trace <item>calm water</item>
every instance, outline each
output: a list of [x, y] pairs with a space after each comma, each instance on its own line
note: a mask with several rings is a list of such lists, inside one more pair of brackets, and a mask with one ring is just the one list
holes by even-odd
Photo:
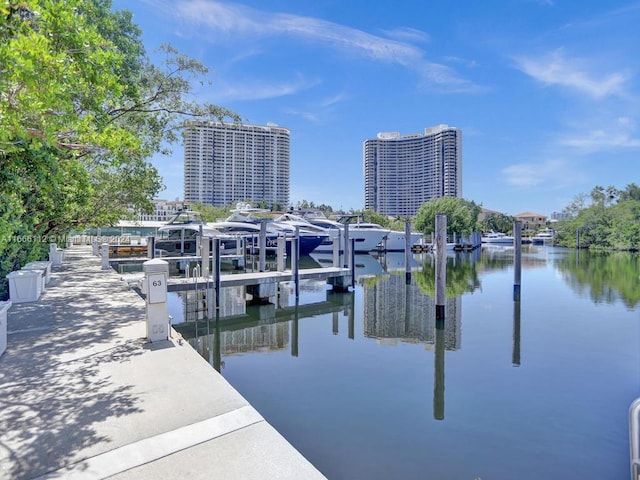
[[640, 273], [638, 256], [627, 254], [598, 256], [544, 247], [531, 247], [523, 257], [521, 302], [513, 302], [512, 251], [492, 249], [448, 257], [446, 318], [443, 330], [435, 327], [433, 258], [427, 254], [416, 256], [410, 285], [405, 282], [403, 253], [379, 260], [369, 256], [357, 256], [358, 285], [348, 294], [333, 294], [324, 283], [304, 283], [297, 307], [292, 289], [285, 289], [276, 305], [246, 307], [240, 290], [231, 289], [222, 300], [222, 319], [211, 321], [191, 321], [207, 313], [205, 301], [175, 296], [171, 308], [176, 326], [197, 350], [280, 432], [330, 479], [532, 479], [629, 479], [628, 407], [640, 394], [640, 340], [639, 331]]

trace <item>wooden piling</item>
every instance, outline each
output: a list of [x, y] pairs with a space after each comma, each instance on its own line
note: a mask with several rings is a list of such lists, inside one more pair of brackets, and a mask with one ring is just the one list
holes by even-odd
[[267, 219], [261, 219], [260, 225], [259, 242], [259, 271], [263, 273], [266, 269], [266, 235]]
[[407, 221], [405, 224], [405, 278], [406, 284], [410, 284], [411, 280], [411, 257], [412, 253], [411, 248], [411, 223]]

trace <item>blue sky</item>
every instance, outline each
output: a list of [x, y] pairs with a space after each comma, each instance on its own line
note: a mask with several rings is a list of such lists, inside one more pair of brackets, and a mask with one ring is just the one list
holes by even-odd
[[[165, 41], [208, 66], [212, 86], [195, 92], [198, 99], [230, 108], [251, 124], [275, 123], [291, 130], [291, 203], [307, 200], [346, 209], [363, 207], [362, 142], [382, 131], [396, 131], [402, 134], [422, 133], [425, 127], [446, 123], [463, 131], [463, 197], [509, 215], [530, 211], [549, 215], [564, 208], [578, 193], [588, 193], [595, 185], [623, 187], [632, 182], [640, 183], [640, 85], [638, 79], [640, 43], [640, 2], [615, 1], [503, 0], [440, 2], [420, 0], [375, 3], [370, 0], [283, 0], [230, 2], [209, 0], [114, 0], [114, 8], [132, 10], [149, 54]], [[168, 199], [183, 198], [183, 150], [176, 144], [173, 156], [153, 158], [167, 188], [160, 196]]]

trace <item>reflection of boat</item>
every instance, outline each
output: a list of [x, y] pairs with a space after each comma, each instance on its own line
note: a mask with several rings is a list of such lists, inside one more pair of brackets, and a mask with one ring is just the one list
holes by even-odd
[[[332, 238], [337, 236], [342, 239], [345, 226], [343, 223], [328, 219], [320, 210], [303, 210], [295, 213], [307, 220], [312, 224], [326, 229], [331, 237], [316, 248], [315, 252], [333, 252], [333, 242]], [[354, 240], [355, 252], [364, 253], [375, 250], [389, 232], [389, 230], [360, 229], [350, 224], [349, 227], [349, 238]]]
[[197, 250], [197, 240], [198, 236], [221, 239], [221, 254], [232, 252], [236, 253], [237, 237], [226, 235], [206, 224], [202, 219], [199, 213], [188, 210], [178, 212], [164, 225], [158, 229], [158, 235], [156, 239], [155, 247], [157, 252], [162, 255], [195, 255]]
[[514, 243], [514, 236], [509, 236], [503, 233], [499, 232], [492, 232], [482, 235], [482, 243], [492, 244], [513, 245]]
[[551, 229], [547, 228], [534, 235], [531, 239], [533, 244], [538, 245], [548, 244], [553, 242], [555, 236], [555, 232]]

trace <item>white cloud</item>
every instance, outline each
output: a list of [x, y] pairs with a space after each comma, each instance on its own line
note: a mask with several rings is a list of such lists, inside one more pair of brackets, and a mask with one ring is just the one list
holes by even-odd
[[567, 185], [568, 183], [579, 182], [583, 177], [579, 172], [574, 170], [566, 160], [550, 159], [545, 161], [536, 163], [525, 163], [515, 164], [505, 168], [501, 172], [507, 184], [517, 187], [529, 188], [530, 187], [539, 187], [545, 185], [551, 188], [559, 188]]
[[[474, 85], [469, 81], [460, 77], [453, 69], [444, 65], [430, 62], [425, 59], [423, 50], [403, 41], [385, 38], [343, 25], [316, 18], [283, 13], [273, 13], [255, 9], [238, 4], [213, 0], [186, 0], [172, 5], [174, 14], [189, 22], [202, 25], [204, 31], [216, 34], [216, 42], [221, 39], [221, 34], [226, 34], [228, 40], [237, 41], [242, 36], [256, 40], [261, 37], [282, 36], [289, 36], [316, 43], [324, 48], [328, 48], [351, 55], [357, 55], [377, 61], [400, 65], [416, 71], [428, 82], [444, 87], [450, 86], [456, 91], [476, 91]], [[425, 33], [417, 30], [404, 28], [391, 31], [398, 38], [424, 41], [428, 38]]]
[[321, 83], [319, 80], [308, 80], [300, 75], [293, 79], [281, 82], [271, 83], [265, 80], [239, 81], [232, 84], [226, 83], [217, 83], [212, 96], [216, 101], [253, 100], [273, 98], [281, 97], [291, 95], [301, 91], [309, 89]]
[[578, 149], [585, 153], [622, 148], [629, 149], [636, 149], [640, 148], [640, 138], [638, 138], [635, 126], [635, 122], [631, 117], [623, 116], [612, 121], [586, 130], [584, 129], [577, 133], [568, 135], [558, 140], [559, 145], [572, 148]]
[[569, 88], [588, 95], [594, 98], [599, 99], [611, 96], [623, 96], [628, 77], [625, 73], [619, 72], [602, 73], [589, 71], [590, 67], [589, 62], [583, 59], [569, 58], [559, 49], [545, 56], [537, 58], [520, 57], [515, 59], [518, 68], [526, 74], [547, 85], [555, 85]]
[[430, 41], [430, 38], [428, 34], [420, 30], [412, 28], [406, 27], [399, 28], [390, 30], [383, 30], [382, 32], [388, 37], [400, 41], [405, 42], [419, 42], [426, 43]]

